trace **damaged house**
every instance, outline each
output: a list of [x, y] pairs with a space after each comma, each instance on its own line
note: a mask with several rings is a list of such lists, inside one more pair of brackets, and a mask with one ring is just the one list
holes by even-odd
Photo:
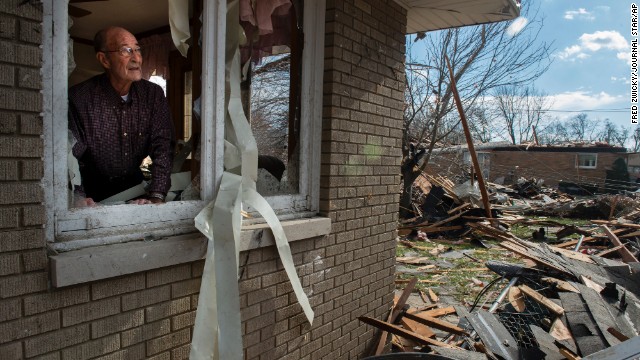
[[[560, 183], [579, 184], [583, 187], [603, 192], [611, 188], [607, 182], [607, 178], [611, 176], [611, 172], [615, 167], [616, 160], [621, 159], [629, 168], [628, 186], [635, 182], [634, 168], [634, 154], [628, 153], [626, 148], [603, 143], [589, 144], [543, 145], [524, 144], [516, 145], [508, 143], [488, 143], [475, 145], [479, 162], [485, 179], [494, 182], [514, 183], [519, 178], [544, 180], [544, 184], [551, 187], [558, 187]], [[468, 176], [471, 163], [468, 150], [466, 145], [436, 149], [427, 171], [434, 174], [443, 174], [450, 177], [461, 176]]]
[[[199, 307], [219, 306], [219, 333], [199, 344], [240, 349], [233, 358], [260, 359], [356, 359], [368, 354], [377, 330], [359, 321], [358, 316], [385, 317], [393, 301], [396, 225], [398, 208], [400, 149], [403, 118], [405, 34], [510, 19], [518, 15], [518, 5], [512, 0], [456, 1], [353, 0], [341, 1], [239, 1], [242, 22], [230, 10], [239, 2], [151, 0], [3, 0], [0, 4], [0, 334], [1, 359], [187, 359], [201, 332], [194, 331]], [[92, 39], [96, 31], [110, 25], [121, 25], [135, 34], [144, 51], [143, 74], [165, 83], [177, 141], [170, 201], [161, 205], [127, 205], [122, 198], [91, 208], [71, 207], [67, 88], [101, 71], [93, 54]], [[275, 216], [263, 218], [258, 208], [244, 207], [242, 228], [235, 239], [239, 281], [231, 268], [227, 268], [233, 284], [200, 281], [209, 274], [205, 262], [209, 240], [194, 225], [194, 218], [216, 197], [226, 169], [227, 155], [233, 155], [233, 138], [226, 143], [229, 94], [241, 94], [243, 112], [250, 120], [261, 156], [257, 188]], [[242, 77], [226, 72], [228, 50], [241, 54]], [[282, 251], [268, 223], [276, 217], [288, 242]], [[272, 71], [280, 71], [289, 81], [258, 87]], [[215, 297], [203, 301], [201, 288], [241, 310], [231, 315]], [[205, 225], [215, 230], [231, 228], [231, 224], [210, 215]], [[256, 111], [276, 96], [284, 101], [270, 111]], [[255, 19], [271, 19], [271, 31]], [[266, 39], [280, 31], [282, 39]], [[307, 297], [307, 308], [298, 302]]]

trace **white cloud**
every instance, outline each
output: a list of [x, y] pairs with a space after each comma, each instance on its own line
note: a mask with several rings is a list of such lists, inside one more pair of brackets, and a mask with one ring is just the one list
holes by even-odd
[[559, 53], [558, 52], [558, 57], [563, 60], [568, 60], [574, 57], [574, 55], [578, 56], [581, 52], [581, 47], [577, 45], [573, 45], [564, 49], [564, 50]]
[[607, 49], [618, 50], [628, 49], [628, 44], [626, 39], [617, 31], [597, 31], [591, 34], [586, 33], [580, 36], [581, 46], [592, 51], [597, 51], [603, 48]]
[[630, 53], [626, 52], [620, 52], [616, 54], [617, 58], [621, 60], [626, 61], [627, 65], [631, 66], [631, 57]]
[[617, 57], [619, 59], [629, 62], [630, 60], [624, 50], [628, 50], [629, 45], [626, 39], [617, 31], [597, 31], [591, 34], [587, 33], [582, 34], [579, 38], [579, 44], [574, 45], [567, 47], [556, 55], [562, 60], [573, 61], [577, 59], [584, 59], [590, 56], [587, 52], [596, 52], [602, 50], [618, 50]]
[[512, 22], [506, 30], [507, 34], [512, 37], [516, 35], [521, 31], [522, 31], [527, 24], [528, 23], [528, 19], [523, 17], [519, 17], [512, 21]]
[[602, 91], [597, 93], [581, 90], [567, 92], [547, 96], [552, 104], [552, 108], [556, 110], [565, 110], [576, 111], [586, 109], [595, 109], [607, 106], [623, 100], [625, 98], [621, 95], [612, 95]]
[[625, 77], [620, 77], [620, 78], [613, 76], [611, 76], [611, 81], [614, 82], [620, 82], [626, 84], [630, 84], [630, 82], [629, 78]]
[[585, 8], [580, 8], [577, 10], [569, 10], [565, 12], [564, 17], [565, 19], [569, 20], [573, 20], [577, 18], [579, 19], [590, 20], [595, 20], [595, 17], [592, 12], [587, 11]]

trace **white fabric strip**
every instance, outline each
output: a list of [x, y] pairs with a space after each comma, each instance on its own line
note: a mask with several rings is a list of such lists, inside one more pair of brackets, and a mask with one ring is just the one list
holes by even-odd
[[187, 53], [189, 46], [186, 42], [190, 37], [189, 18], [189, 0], [169, 0], [168, 5], [169, 21], [172, 39], [174, 44], [181, 54], [182, 56], [187, 57]]
[[[244, 113], [241, 100], [240, 84], [239, 25], [238, 0], [227, 2], [227, 32], [226, 57], [227, 84], [229, 91], [228, 116], [225, 120], [225, 170], [216, 198], [195, 217], [196, 226], [209, 240], [196, 317], [190, 356], [190, 360], [240, 360], [243, 356], [238, 280], [238, 266], [242, 203], [252, 206], [263, 216], [273, 231], [280, 257], [298, 300], [309, 322], [312, 323], [314, 315], [296, 272], [289, 245], [281, 225], [274, 211], [266, 201], [256, 190], [258, 154], [257, 146], [248, 121]], [[239, 170], [241, 175], [233, 174]]]

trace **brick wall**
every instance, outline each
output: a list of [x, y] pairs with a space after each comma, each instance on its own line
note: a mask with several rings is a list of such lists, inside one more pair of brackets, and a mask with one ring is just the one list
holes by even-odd
[[[494, 181], [500, 177], [510, 178], [512, 176], [518, 177], [542, 179], [547, 186], [556, 187], [560, 181], [581, 182], [603, 185], [606, 177], [606, 170], [610, 170], [615, 160], [621, 157], [626, 159], [627, 153], [609, 153], [603, 152], [597, 153], [597, 169], [575, 168], [575, 161], [578, 152], [552, 152], [530, 151], [492, 151], [490, 158], [490, 172], [489, 181]], [[433, 156], [427, 170], [431, 174], [443, 174], [452, 178], [456, 176], [468, 175], [469, 165], [463, 165], [462, 152], [444, 152]]]
[[[331, 236], [291, 243], [295, 263], [316, 314], [313, 328], [307, 324], [273, 247], [242, 252], [243, 276], [240, 282], [243, 338], [246, 359], [353, 359], [361, 357], [371, 343], [374, 329], [357, 321], [358, 315], [384, 317], [392, 301], [394, 273], [394, 241], [397, 215], [402, 107], [405, 12], [392, 0], [368, 2], [358, 0], [338, 1], [328, 0], [323, 127], [321, 210], [333, 220]], [[42, 11], [36, 0], [19, 6], [22, 0], [1, 0], [0, 6], [0, 231], [0, 359], [183, 359], [188, 357], [203, 265], [200, 261], [62, 289], [50, 289], [44, 233], [45, 208], [42, 184], [43, 175], [42, 105], [40, 68], [43, 55], [40, 50]]]
[[389, 308], [393, 297], [395, 253], [395, 235], [400, 185], [401, 137], [403, 121], [404, 61], [404, 32], [406, 25], [406, 11], [393, 1], [328, 0], [325, 46], [325, 60], [321, 194], [321, 208], [332, 220], [332, 232], [328, 240], [327, 255], [335, 254], [335, 266], [344, 270], [344, 275], [332, 283], [332, 292], [339, 294], [333, 304], [326, 305], [330, 311], [323, 316], [324, 324], [333, 318], [332, 331], [338, 330], [338, 340], [322, 345], [327, 359], [354, 359], [363, 354], [374, 333], [373, 328], [356, 320], [358, 316], [367, 315], [383, 319]]
[[606, 170], [610, 170], [613, 163], [617, 158], [621, 157], [626, 158], [626, 154], [606, 153], [597, 153], [597, 169], [580, 169], [575, 167], [575, 160], [578, 153], [570, 152], [534, 152], [510, 151], [506, 152], [500, 151], [492, 153], [491, 164], [491, 177], [494, 178], [505, 175], [518, 165], [517, 174], [519, 177], [544, 179], [546, 185], [556, 187], [561, 180], [573, 182], [582, 182], [603, 185], [606, 177]]

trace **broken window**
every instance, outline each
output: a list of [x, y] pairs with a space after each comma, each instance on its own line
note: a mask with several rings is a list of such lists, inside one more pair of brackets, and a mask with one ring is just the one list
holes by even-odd
[[[45, 122], [51, 126], [50, 131], [45, 131], [47, 144], [45, 177], [52, 179], [46, 189], [47, 203], [54, 204], [47, 209], [51, 225], [47, 229], [47, 239], [67, 241], [55, 246], [67, 249], [90, 246], [89, 238], [105, 243], [144, 239], [150, 240], [194, 231], [193, 218], [213, 196], [215, 174], [222, 171], [222, 161], [215, 162], [213, 154], [222, 142], [222, 128], [213, 119], [220, 116], [214, 110], [224, 106], [224, 89], [218, 89], [212, 84], [224, 82], [224, 75], [215, 51], [204, 52], [202, 47], [217, 48], [215, 32], [225, 32], [217, 27], [225, 15], [200, 0], [188, 0], [189, 51], [185, 56], [179, 55], [172, 42], [168, 16], [168, 1], [144, 1], [133, 3], [127, 0], [91, 1], [68, 3], [50, 0], [42, 2], [45, 10], [43, 52], [53, 55], [44, 57], [43, 71]], [[162, 205], [127, 205], [120, 201], [111, 206], [76, 208], [72, 206], [67, 159], [68, 153], [67, 88], [103, 72], [95, 57], [93, 38], [97, 31], [110, 25], [119, 25], [133, 33], [142, 49], [143, 61], [143, 78], [155, 78], [154, 82], [164, 82], [178, 145], [175, 150], [172, 174], [172, 188], [167, 197], [167, 203]], [[212, 68], [204, 75], [202, 69], [203, 62]], [[140, 165], [144, 170], [154, 164], [143, 161]], [[207, 116], [211, 121], [201, 122], [198, 115]], [[213, 39], [209, 42], [200, 42], [201, 37]], [[203, 30], [203, 24], [208, 24], [208, 28]]]
[[597, 165], [597, 154], [577, 154], [576, 159], [576, 168], [591, 169], [595, 169]]
[[277, 8], [262, 7], [256, 1], [253, 5], [249, 2], [241, 3], [240, 15], [240, 23], [248, 40], [241, 46], [242, 62], [243, 66], [242, 93], [245, 112], [250, 123], [259, 150], [259, 164], [257, 188], [262, 195], [290, 194], [298, 192], [300, 121], [300, 93], [302, 49], [302, 0], [281, 2]]
[[[156, 66], [148, 73], [166, 79], [166, 94], [170, 104], [178, 146], [177, 151], [192, 146], [190, 150], [183, 152], [184, 161], [173, 167], [175, 172], [188, 173], [187, 183], [200, 185], [191, 201], [182, 196], [163, 205], [119, 205], [79, 208], [69, 207], [67, 88], [102, 71], [96, 63], [91, 40], [97, 30], [112, 24], [122, 25], [136, 35], [139, 44], [144, 39], [168, 34], [167, 2], [152, 0], [133, 3], [127, 0], [74, 2], [70, 8], [66, 1], [44, 0], [43, 39], [43, 102], [45, 122], [45, 193], [49, 226], [46, 234], [49, 241], [60, 241], [53, 246], [57, 250], [143, 239], [152, 240], [195, 231], [192, 218], [214, 197], [216, 181], [223, 171], [224, 91], [224, 38], [224, 8], [213, 2], [190, 0], [189, 18], [191, 30], [190, 49], [187, 58], [170, 51], [168, 66]], [[267, 124], [271, 137], [261, 145], [262, 166], [267, 167], [263, 159], [276, 158], [286, 166], [281, 178], [288, 181], [287, 186], [279, 186], [267, 200], [278, 214], [295, 217], [316, 213], [318, 206], [324, 36], [325, 1], [313, 1], [298, 5], [296, 19], [306, 18], [304, 25], [299, 19], [291, 27], [300, 36], [305, 33], [305, 49], [291, 45], [282, 46], [252, 63], [253, 91], [254, 109], [260, 110], [260, 104], [273, 102], [271, 87], [265, 85], [266, 94], [256, 86], [273, 73], [262, 68], [273, 63], [288, 64], [277, 71], [289, 74], [289, 84], [279, 97], [288, 99], [287, 111], [280, 107], [275, 118], [254, 122], [254, 131], [258, 132], [259, 124]], [[83, 23], [95, 27], [77, 34], [73, 28], [83, 29]], [[93, 60], [96, 67], [84, 66]], [[79, 16], [74, 8], [84, 9]], [[200, 49], [198, 36], [203, 40]], [[281, 128], [286, 123], [286, 134]], [[68, 66], [75, 62], [75, 68]]]
[[[478, 162], [482, 170], [483, 176], [486, 179], [488, 179], [490, 174], [490, 168], [491, 152], [476, 152]], [[470, 153], [467, 151], [463, 151], [463, 159], [464, 163], [473, 168], [473, 164], [472, 163]]]

